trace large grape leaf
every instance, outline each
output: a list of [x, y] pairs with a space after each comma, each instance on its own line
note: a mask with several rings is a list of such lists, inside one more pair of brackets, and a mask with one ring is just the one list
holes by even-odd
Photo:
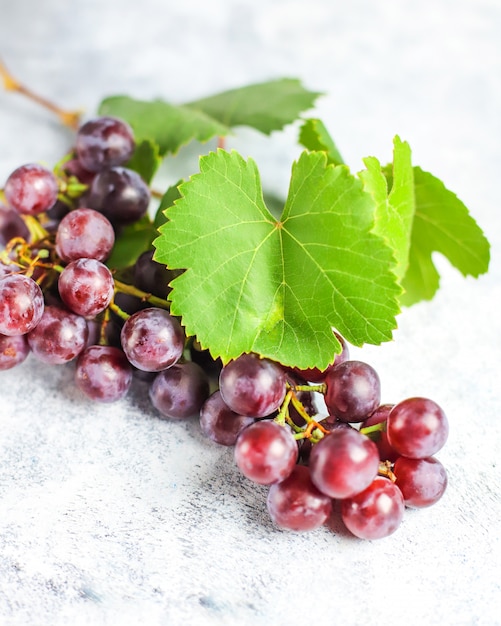
[[301, 367], [326, 367], [341, 348], [332, 331], [333, 326], [353, 345], [378, 344], [391, 338], [399, 310], [397, 301], [400, 291], [391, 267], [394, 263], [391, 248], [373, 232], [374, 202], [357, 177], [351, 175], [347, 167], [328, 165], [325, 154], [304, 152], [293, 167], [288, 197], [280, 219], [274, 218], [264, 203], [258, 169], [251, 159], [245, 161], [238, 153], [219, 150], [200, 159], [200, 172], [180, 187], [182, 198], [166, 211], [168, 219], [154, 243], [156, 260], [171, 268], [187, 270], [172, 282], [171, 311], [181, 317], [188, 335], [195, 335], [203, 347], [226, 362], [245, 352], [254, 352], [286, 364]]
[[301, 112], [312, 107], [315, 100], [320, 94], [306, 90], [297, 79], [280, 79], [231, 90], [203, 99], [180, 105], [174, 105], [159, 99], [151, 101], [143, 101], [124, 96], [111, 96], [102, 101], [98, 109], [99, 115], [111, 115], [127, 120], [132, 127], [137, 141], [148, 140], [155, 142], [159, 146], [160, 154], [176, 153], [181, 146], [193, 140], [205, 142], [215, 136], [224, 136], [230, 133], [235, 126], [246, 125], [268, 134], [296, 120]]
[[376, 205], [374, 232], [385, 239], [393, 250], [396, 262], [395, 273], [400, 281], [407, 271], [409, 257], [410, 237], [413, 223], [415, 208], [413, 171], [411, 159], [411, 152], [408, 142], [402, 142], [397, 135], [394, 139], [393, 163], [382, 169], [379, 161], [374, 156], [363, 159], [367, 169], [359, 173], [365, 188], [373, 197]]
[[401, 299], [402, 304], [411, 305], [421, 300], [430, 300], [435, 294], [439, 285], [439, 275], [432, 258], [433, 252], [438, 252], [445, 256], [463, 275], [476, 277], [488, 271], [490, 256], [490, 245], [479, 226], [469, 213], [468, 209], [456, 195], [445, 187], [442, 181], [418, 167], [414, 167], [415, 215], [412, 228], [408, 269], [402, 281], [404, 292]]

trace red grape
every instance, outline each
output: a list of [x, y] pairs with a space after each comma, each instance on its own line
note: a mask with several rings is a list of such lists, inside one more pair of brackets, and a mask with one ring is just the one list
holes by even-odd
[[88, 121], [79, 128], [76, 140], [76, 152], [79, 161], [85, 169], [91, 172], [96, 172], [125, 163], [131, 158], [135, 145], [132, 129], [124, 120], [111, 117], [100, 117]]
[[330, 413], [339, 419], [349, 422], [357, 422], [362, 421], [377, 408], [380, 402], [380, 379], [373, 367], [366, 363], [354, 360], [348, 360], [336, 366], [327, 372], [325, 380], [326, 387], [325, 402]]
[[414, 459], [401, 457], [395, 462], [393, 471], [396, 477], [396, 484], [402, 492], [406, 506], [417, 508], [422, 508], [432, 505], [440, 499], [446, 490], [448, 480], [446, 471], [443, 465], [436, 458], [432, 457], [421, 459]]
[[67, 307], [73, 312], [85, 317], [93, 317], [106, 309], [113, 297], [114, 291], [114, 281], [110, 270], [102, 263], [95, 259], [81, 258], [69, 263], [59, 276], [58, 287], [61, 298]]
[[189, 361], [185, 363], [178, 363], [165, 370], [161, 371], [155, 378], [150, 387], [149, 393], [153, 406], [165, 417], [176, 419], [184, 419], [198, 414], [203, 404], [209, 395], [209, 381], [203, 369], [195, 363]]
[[255, 422], [243, 430], [238, 437], [234, 451], [235, 462], [244, 476], [259, 484], [268, 485], [282, 480], [288, 476], [295, 466], [298, 454], [298, 446], [289, 428], [269, 420]]
[[27, 164], [18, 168], [11, 173], [6, 182], [4, 189], [4, 194], [9, 205], [21, 214], [34, 215], [44, 212], [51, 208], [56, 203], [58, 192], [58, 186], [57, 179], [51, 171], [41, 165], [35, 164]]
[[109, 346], [94, 345], [85, 349], [78, 357], [75, 372], [75, 384], [83, 393], [91, 399], [102, 402], [113, 402], [125, 396], [128, 391], [132, 381], [132, 368], [124, 354], [120, 349]]
[[217, 390], [206, 400], [201, 408], [200, 415], [200, 423], [201, 429], [204, 435], [216, 443], [227, 446], [233, 446], [236, 442], [238, 436], [243, 429], [253, 423], [254, 419], [251, 417], [239, 415], [230, 409], [223, 401], [220, 391]]
[[10, 369], [23, 362], [27, 357], [30, 351], [30, 349], [25, 335], [8, 336], [0, 334], [0, 371]]
[[363, 539], [377, 539], [389, 536], [397, 529], [401, 522], [404, 514], [404, 499], [398, 487], [388, 479], [378, 476], [366, 489], [350, 498], [343, 500], [341, 504], [341, 516], [346, 527], [356, 536]]
[[63, 217], [57, 229], [56, 236], [56, 252], [66, 263], [82, 258], [91, 258], [103, 261], [110, 255], [115, 239], [114, 229], [109, 220], [102, 214], [92, 209], [80, 208], [72, 211]]
[[20, 274], [8, 274], [0, 278], [0, 334], [11, 336], [24, 334], [36, 327], [42, 316], [44, 308], [44, 300], [42, 291], [37, 283], [27, 276]]

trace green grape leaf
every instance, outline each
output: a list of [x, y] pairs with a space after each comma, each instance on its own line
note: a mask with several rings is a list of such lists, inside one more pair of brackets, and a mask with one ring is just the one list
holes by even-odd
[[337, 165], [344, 163], [343, 159], [327, 129], [321, 120], [312, 118], [305, 120], [300, 129], [299, 139], [299, 143], [307, 149], [313, 151], [324, 151], [327, 155], [328, 162]]
[[397, 135], [394, 140], [393, 163], [382, 169], [378, 160], [374, 157], [367, 157], [364, 161], [367, 169], [359, 173], [365, 188], [373, 197], [376, 207], [374, 232], [386, 240], [393, 250], [396, 263], [394, 270], [400, 281], [405, 274], [408, 266], [410, 239], [415, 210], [413, 170], [411, 159], [411, 152], [408, 142], [402, 142]]
[[434, 296], [439, 284], [439, 275], [432, 258], [433, 252], [438, 252], [445, 256], [463, 275], [476, 277], [488, 271], [490, 256], [490, 244], [462, 201], [452, 192], [446, 188], [442, 181], [418, 167], [414, 167], [415, 215], [412, 229], [408, 268], [402, 282], [404, 290], [400, 303], [409, 306], [421, 300], [429, 300]]
[[200, 159], [200, 172], [180, 187], [181, 197], [166, 213], [169, 220], [160, 228], [160, 236], [154, 241], [155, 259], [173, 269], [187, 270], [171, 283], [171, 312], [181, 317], [188, 336], [196, 336], [201, 345], [225, 362], [245, 352], [254, 352], [287, 365], [325, 368], [342, 348], [331, 330], [335, 328], [353, 345], [389, 341], [395, 328], [400, 289], [391, 268], [394, 263], [391, 248], [373, 232], [374, 203], [370, 195], [365, 192], [359, 179], [351, 174], [346, 166], [328, 165], [326, 155], [320, 152], [303, 153], [293, 167], [288, 197], [280, 219], [276, 219], [265, 205], [258, 170], [252, 158], [246, 161], [237, 153], [219, 150]]
[[112, 253], [105, 263], [112, 269], [121, 269], [133, 265], [141, 254], [152, 247], [152, 243], [158, 233], [151, 220], [146, 214], [138, 221], [130, 225], [125, 226], [120, 232], [120, 235], [116, 238]]
[[146, 183], [150, 184], [162, 161], [162, 157], [160, 155], [158, 145], [152, 141], [148, 140], [144, 140], [137, 144], [133, 154], [126, 167], [137, 172]]
[[137, 142], [148, 140], [158, 145], [160, 154], [177, 153], [181, 146], [193, 140], [205, 142], [216, 136], [224, 136], [231, 133], [233, 127], [244, 125], [252, 127], [266, 134], [280, 129], [296, 120], [301, 112], [311, 107], [319, 94], [305, 89], [297, 79], [282, 79], [235, 89], [207, 98], [180, 105], [174, 105], [162, 100], [143, 101], [124, 96], [111, 96], [102, 101], [98, 110], [99, 114], [115, 116], [127, 120], [133, 129]]
[[169, 187], [163, 195], [158, 208], [155, 215], [154, 222], [154, 226], [157, 230], [167, 219], [166, 214], [166, 210], [173, 205], [175, 201], [181, 197], [180, 193], [179, 188], [183, 181], [179, 180], [176, 184]]
[[234, 89], [186, 104], [191, 109], [202, 112], [230, 128], [238, 126], [249, 126], [266, 134], [280, 129], [296, 120], [301, 112], [311, 108], [320, 93], [307, 91], [297, 79], [284, 78]]

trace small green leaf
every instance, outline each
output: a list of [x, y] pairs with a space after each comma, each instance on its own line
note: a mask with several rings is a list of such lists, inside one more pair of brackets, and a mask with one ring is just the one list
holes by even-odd
[[382, 170], [379, 161], [374, 157], [367, 157], [364, 161], [367, 169], [359, 173], [365, 188], [373, 197], [376, 205], [376, 211], [374, 232], [386, 240], [394, 252], [396, 264], [394, 270], [399, 280], [403, 278], [408, 266], [410, 239], [415, 209], [413, 171], [410, 148], [407, 142], [402, 142], [399, 137], [395, 137], [394, 142], [393, 163]]
[[141, 254], [152, 247], [152, 243], [158, 233], [152, 222], [148, 216], [143, 216], [140, 220], [130, 225], [124, 227], [117, 238], [111, 255], [105, 263], [112, 269], [121, 269], [133, 265]]
[[432, 259], [432, 252], [440, 252], [465, 276], [477, 277], [488, 271], [490, 256], [490, 244], [464, 204], [437, 178], [418, 167], [414, 167], [415, 203], [415, 216], [412, 230], [408, 269], [402, 282], [405, 292], [401, 299], [402, 304], [411, 305], [421, 300], [428, 300], [433, 297], [439, 285], [439, 276]]
[[282, 79], [235, 89], [182, 105], [172, 105], [162, 100], [142, 101], [125, 96], [114, 96], [103, 99], [98, 110], [100, 115], [111, 115], [127, 120], [133, 129], [137, 142], [148, 140], [158, 145], [160, 154], [176, 153], [181, 146], [193, 140], [205, 142], [216, 136], [224, 136], [230, 133], [235, 126], [247, 125], [267, 134], [295, 121], [301, 112], [311, 107], [319, 94], [306, 90], [296, 79]]
[[311, 108], [320, 93], [306, 90], [297, 79], [280, 79], [263, 83], [251, 85], [231, 90], [186, 104], [190, 108], [202, 112], [230, 128], [238, 126], [249, 126], [266, 134], [280, 129], [296, 120], [301, 112]]
[[144, 140], [137, 144], [133, 155], [127, 164], [127, 168], [131, 169], [137, 172], [146, 183], [150, 184], [153, 179], [156, 172], [162, 161], [162, 158], [159, 153], [159, 148], [157, 144], [149, 140]]
[[160, 228], [160, 235], [154, 242], [157, 260], [172, 269], [186, 269], [172, 284], [172, 313], [182, 316], [188, 335], [196, 335], [201, 345], [226, 362], [244, 352], [254, 352], [289, 365], [326, 368], [341, 347], [332, 332], [334, 326], [351, 344], [360, 345], [366, 342], [377, 344], [390, 339], [399, 310], [397, 300], [400, 290], [391, 269], [393, 261], [391, 249], [373, 231], [374, 203], [357, 178], [351, 175], [347, 167], [327, 165], [325, 153], [303, 153], [293, 169], [287, 202], [279, 220], [275, 219], [264, 203], [259, 174], [253, 160], [245, 161], [240, 155], [219, 150], [200, 159], [200, 172], [179, 188], [183, 197], [167, 210], [168, 221]]
[[166, 210], [173, 205], [175, 201], [181, 197], [180, 193], [179, 188], [183, 181], [179, 180], [176, 184], [168, 188], [162, 197], [160, 204], [156, 212], [154, 220], [154, 226], [157, 230], [167, 219], [166, 214]]
[[322, 121], [318, 119], [307, 119], [301, 127], [299, 137], [299, 143], [307, 149], [313, 151], [324, 151], [327, 155], [328, 162], [337, 165], [344, 163], [341, 155]]

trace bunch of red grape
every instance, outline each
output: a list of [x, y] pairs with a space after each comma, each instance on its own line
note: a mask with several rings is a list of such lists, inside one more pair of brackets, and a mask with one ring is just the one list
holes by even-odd
[[[358, 537], [373, 539], [391, 535], [401, 522], [405, 506], [426, 507], [440, 499], [447, 485], [447, 474], [435, 455], [448, 438], [448, 421], [441, 408], [432, 400], [416, 397], [391, 405], [380, 405], [380, 377], [368, 363], [349, 359], [347, 343], [336, 333], [343, 350], [325, 371], [289, 369], [253, 354], [244, 354], [224, 366], [207, 351], [198, 349], [195, 339], [186, 337], [180, 321], [169, 313], [168, 284], [176, 274], [154, 261], [152, 248], [144, 251], [120, 280], [107, 263], [122, 227], [142, 219], [150, 206], [150, 188], [127, 164], [136, 148], [132, 130], [124, 121], [103, 116], [87, 122], [78, 130], [74, 150], [54, 171], [33, 163], [21, 166], [8, 177], [3, 190], [6, 206], [0, 206], [0, 371], [22, 364], [30, 352], [43, 363], [58, 365], [75, 361], [75, 384], [88, 398], [103, 402], [117, 401], [128, 393], [134, 374], [148, 382], [150, 399], [162, 418], [182, 419], [199, 415], [202, 432], [215, 443], [233, 447], [236, 464], [246, 478], [269, 487], [267, 506], [272, 520], [280, 527], [293, 530], [311, 530], [325, 523], [332, 513], [334, 502], [339, 500], [342, 519], [349, 530]], [[327, 416], [319, 415], [314, 392], [323, 394]], [[210, 395], [211, 379], [218, 381], [218, 389]]]

